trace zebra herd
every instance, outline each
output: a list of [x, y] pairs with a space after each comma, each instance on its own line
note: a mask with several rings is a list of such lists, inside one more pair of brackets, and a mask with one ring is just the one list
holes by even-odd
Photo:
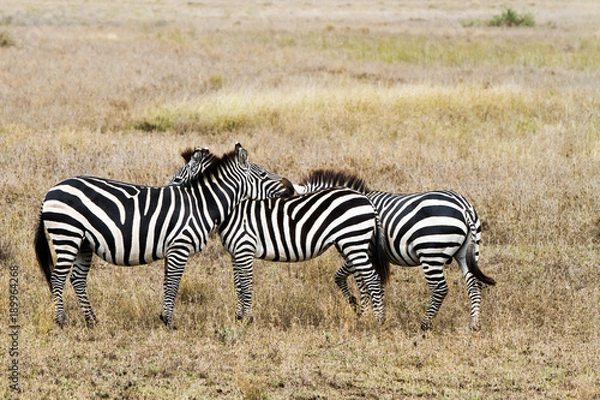
[[[182, 274], [189, 256], [204, 249], [211, 231], [217, 230], [223, 245], [232, 258], [235, 287], [238, 299], [236, 318], [252, 320], [253, 258], [284, 262], [304, 261], [318, 256], [333, 245], [344, 259], [334, 278], [346, 301], [355, 306], [360, 315], [371, 302], [375, 319], [384, 320], [384, 288], [390, 277], [390, 263], [403, 266], [422, 266], [432, 297], [420, 327], [428, 330], [448, 291], [442, 268], [454, 258], [462, 270], [471, 302], [471, 329], [478, 330], [482, 284], [494, 285], [495, 281], [484, 274], [478, 266], [481, 225], [474, 208], [464, 197], [454, 192], [444, 191], [400, 195], [369, 190], [363, 180], [351, 174], [330, 170], [314, 170], [297, 185], [249, 161], [246, 151], [237, 143], [234, 150], [218, 158], [207, 149], [186, 150], [182, 154], [186, 162], [164, 187], [151, 187], [86, 176], [70, 178], [51, 188], [43, 201], [35, 239], [36, 256], [53, 295], [56, 323], [63, 328], [66, 320], [63, 302], [63, 290], [70, 271], [70, 279], [87, 324], [92, 327], [97, 320], [87, 295], [86, 283], [93, 252], [111, 264], [131, 266], [165, 259], [161, 320], [170, 328], [174, 328], [173, 309]], [[347, 277], [354, 275], [360, 294], [360, 306], [348, 286]]]

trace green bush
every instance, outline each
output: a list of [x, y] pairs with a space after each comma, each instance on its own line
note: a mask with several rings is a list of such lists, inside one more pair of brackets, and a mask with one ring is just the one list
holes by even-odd
[[521, 15], [517, 12], [511, 8], [505, 8], [502, 14], [495, 16], [487, 22], [487, 26], [494, 26], [498, 27], [502, 26], [515, 27], [522, 26], [531, 27], [535, 25], [535, 20], [532, 14], [526, 13]]

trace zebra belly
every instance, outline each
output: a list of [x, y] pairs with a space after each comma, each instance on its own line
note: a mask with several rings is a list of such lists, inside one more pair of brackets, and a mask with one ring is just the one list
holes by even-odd
[[320, 248], [314, 249], [310, 252], [306, 249], [301, 248], [299, 249], [289, 244], [284, 245], [280, 243], [273, 247], [274, 243], [261, 243], [256, 249], [254, 256], [256, 258], [268, 261], [281, 262], [299, 262], [308, 260], [319, 256], [325, 252], [333, 243], [331, 242]]
[[154, 249], [147, 249], [142, 256], [139, 248], [131, 248], [130, 247], [126, 257], [124, 248], [115, 247], [114, 252], [105, 244], [95, 242], [97, 238], [93, 238], [86, 234], [86, 239], [90, 244], [95, 254], [107, 262], [117, 265], [130, 266], [146, 264], [164, 258], [164, 254], [162, 249], [155, 249], [155, 252], [151, 251]]

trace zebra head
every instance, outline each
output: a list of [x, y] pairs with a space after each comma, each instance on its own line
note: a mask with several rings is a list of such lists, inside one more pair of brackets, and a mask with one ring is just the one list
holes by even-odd
[[294, 188], [291, 182], [285, 178], [270, 171], [261, 166], [248, 161], [248, 152], [243, 148], [241, 144], [236, 143], [234, 152], [234, 156], [236, 163], [236, 169], [240, 172], [243, 177], [242, 182], [243, 187], [240, 200], [245, 200], [250, 199], [255, 200], [259, 200], [277, 197], [291, 197], [294, 193]]
[[168, 184], [169, 185], [184, 185], [188, 184], [214, 162], [218, 158], [206, 148], [201, 149], [199, 148], [194, 149], [188, 148], [181, 153], [181, 155], [187, 163], [182, 167], [173, 175]]
[[246, 195], [244, 199], [253, 199], [258, 200], [267, 198], [282, 197], [291, 197], [294, 193], [294, 186], [289, 180], [267, 170], [263, 167], [248, 161], [246, 150], [238, 143], [236, 145], [236, 158], [241, 169], [245, 171], [246, 185]]

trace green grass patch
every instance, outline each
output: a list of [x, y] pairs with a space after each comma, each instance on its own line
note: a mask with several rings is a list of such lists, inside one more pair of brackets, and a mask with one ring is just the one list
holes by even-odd
[[330, 49], [342, 51], [348, 58], [358, 61], [382, 62], [388, 64], [412, 64], [426, 66], [473, 67], [505, 66], [556, 67], [567, 69], [588, 70], [600, 68], [600, 43], [590, 38], [581, 38], [577, 42], [537, 41], [529, 41], [501, 38], [486, 38], [454, 37], [450, 38], [425, 36], [387, 35], [375, 36], [355, 35], [344, 38], [330, 36], [322, 40]]

